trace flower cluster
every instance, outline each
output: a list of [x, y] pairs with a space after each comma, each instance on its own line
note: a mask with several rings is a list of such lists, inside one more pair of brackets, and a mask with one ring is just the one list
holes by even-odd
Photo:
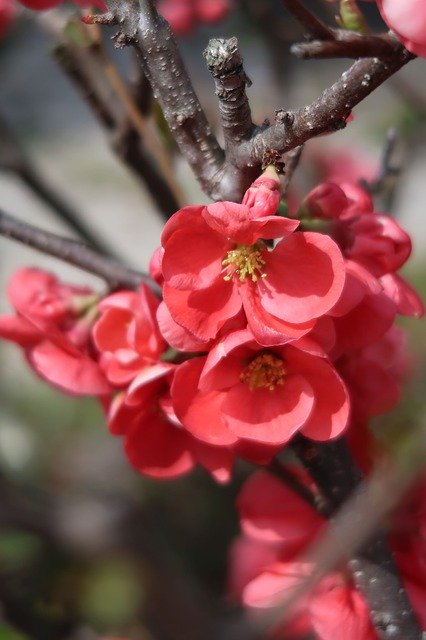
[[[242, 536], [234, 542], [231, 552], [229, 587], [232, 595], [243, 601], [254, 613], [284, 603], [287, 597], [312, 574], [313, 564], [303, 554], [325, 530], [327, 520], [306, 501], [273, 476], [263, 471], [250, 476], [243, 487], [237, 501], [240, 517]], [[308, 637], [312, 633], [320, 640], [334, 640], [341, 638], [352, 640], [373, 640], [378, 637], [371, 624], [367, 603], [356, 589], [348, 569], [344, 566], [339, 570], [325, 575], [313, 589], [306, 591], [298, 601], [291, 618], [274, 632], [274, 639]], [[389, 539], [405, 584], [420, 622], [426, 624], [424, 604], [426, 597], [426, 566], [419, 561], [426, 552], [424, 485], [424, 483], [416, 489], [417, 495], [407, 497], [399, 513], [394, 515], [394, 531]], [[293, 469], [300, 483], [315, 496], [315, 487], [309, 484], [309, 479], [297, 469]], [[400, 522], [406, 523], [402, 529]]]
[[[23, 346], [29, 364], [44, 379], [70, 393], [95, 395], [101, 399], [111, 433], [124, 437], [126, 455], [139, 472], [156, 477], [174, 477], [202, 464], [218, 481], [228, 481], [235, 455], [261, 464], [269, 462], [297, 433], [322, 442], [348, 432], [355, 454], [362, 448], [364, 466], [368, 464], [366, 457], [367, 422], [371, 416], [390, 410], [397, 400], [405, 366], [402, 332], [393, 325], [397, 313], [420, 316], [423, 306], [415, 293], [396, 272], [410, 255], [409, 236], [388, 216], [374, 212], [370, 196], [355, 185], [323, 183], [307, 195], [294, 218], [276, 215], [280, 200], [280, 181], [271, 166], [248, 189], [241, 204], [225, 202], [183, 208], [172, 216], [163, 229], [162, 244], [151, 259], [151, 272], [163, 289], [162, 302], [143, 284], [138, 291], [119, 291], [101, 299], [90, 291], [60, 284], [55, 277], [37, 270], [22, 269], [10, 280], [9, 295], [17, 315], [0, 317], [0, 335]], [[350, 403], [352, 407], [351, 426], [348, 430]]]

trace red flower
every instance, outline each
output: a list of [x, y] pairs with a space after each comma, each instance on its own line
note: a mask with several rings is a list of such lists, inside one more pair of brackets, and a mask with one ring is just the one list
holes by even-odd
[[240, 439], [275, 446], [285, 444], [298, 431], [313, 439], [326, 440], [337, 436], [344, 430], [348, 418], [349, 404], [346, 390], [338, 375], [326, 359], [305, 352], [295, 346], [281, 346], [271, 350], [262, 348], [253, 338], [249, 331], [240, 331], [228, 335], [213, 348], [207, 357], [194, 358], [179, 367], [172, 386], [172, 398], [176, 414], [187, 430], [200, 439], [211, 444], [224, 445], [235, 445]]
[[167, 347], [166, 343], [160, 333], [156, 319], [156, 313], [159, 302], [146, 285], [142, 284], [138, 292], [128, 291], [122, 291], [111, 295], [103, 299], [98, 306], [101, 315], [93, 328], [93, 337], [96, 347], [101, 354], [101, 363], [110, 382], [119, 387], [129, 384], [141, 370], [156, 363]]
[[[164, 300], [173, 319], [200, 340], [205, 341], [216, 338], [220, 330], [228, 320], [235, 317], [244, 308], [249, 326], [259, 343], [265, 345], [283, 344], [307, 333], [314, 325], [316, 319], [326, 313], [337, 301], [343, 288], [344, 276], [342, 256], [336, 244], [327, 236], [315, 233], [292, 233], [298, 225], [297, 221], [272, 215], [276, 210], [279, 198], [279, 181], [264, 174], [248, 190], [242, 204], [220, 202], [204, 207], [186, 207], [175, 214], [165, 226], [162, 237], [164, 252], [162, 267], [164, 279]], [[271, 251], [264, 240], [283, 238]]]
[[79, 288], [61, 283], [51, 274], [35, 269], [21, 269], [15, 273], [10, 281], [8, 291], [10, 300], [18, 315], [0, 317], [0, 337], [14, 342], [23, 347], [30, 366], [43, 378], [52, 384], [71, 394], [103, 395], [110, 392], [110, 387], [94, 357], [94, 352], [90, 339], [90, 330], [95, 318], [97, 297], [87, 288]]
[[194, 439], [188, 432], [184, 430], [174, 414], [170, 401], [169, 390], [170, 382], [175, 366], [165, 363], [159, 363], [147, 368], [136, 377], [127, 391], [116, 396], [109, 406], [107, 417], [110, 430], [113, 434], [124, 436], [124, 445], [126, 454], [131, 464], [144, 475], [160, 479], [172, 478], [186, 474], [194, 468], [197, 463], [204, 467], [218, 482], [227, 482], [230, 478], [234, 455], [227, 447], [211, 447]]
[[170, 400], [170, 385], [176, 365], [160, 360], [168, 347], [160, 333], [156, 318], [159, 302], [148, 288], [142, 284], [138, 292], [124, 291], [113, 294], [102, 300], [98, 307], [101, 314], [93, 329], [94, 342], [101, 355], [100, 361], [109, 381], [117, 388], [124, 388], [121, 392], [107, 403], [107, 421], [112, 434], [124, 436], [124, 447], [129, 461], [142, 474], [157, 478], [173, 478], [189, 472], [198, 463], [207, 469], [218, 482], [229, 481], [234, 455], [229, 449], [212, 447], [195, 440], [181, 425], [174, 414]]
[[302, 211], [306, 210], [311, 216], [335, 221], [329, 223], [329, 231], [338, 243], [346, 257], [361, 264], [377, 277], [396, 271], [406, 262], [411, 252], [411, 239], [393, 218], [373, 211], [371, 197], [360, 186], [349, 183], [343, 183], [339, 185], [331, 183], [323, 183], [311, 191], [306, 198], [302, 206]]
[[[239, 589], [244, 604], [254, 608], [268, 608], [279, 605], [316, 569], [311, 562], [299, 559], [299, 554], [307, 549], [322, 532], [325, 524], [324, 518], [318, 514], [303, 500], [277, 479], [265, 472], [258, 472], [250, 477], [243, 487], [237, 502], [244, 536], [232, 550], [231, 561], [231, 585]], [[376, 636], [370, 622], [368, 607], [360, 594], [354, 589], [350, 576], [343, 570], [325, 575], [313, 590], [299, 599], [293, 613], [295, 617], [290, 624], [283, 623], [273, 638], [284, 638], [296, 635], [306, 636], [310, 631], [322, 640], [334, 640], [341, 638], [356, 640], [373, 640]], [[305, 475], [298, 471], [301, 482], [307, 484]], [[247, 569], [246, 559], [250, 561]]]

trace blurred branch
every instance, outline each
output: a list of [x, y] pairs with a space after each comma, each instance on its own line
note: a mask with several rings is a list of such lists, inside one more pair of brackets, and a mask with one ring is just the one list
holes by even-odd
[[393, 37], [387, 34], [380, 36], [363, 35], [353, 32], [342, 30], [333, 30], [334, 38], [329, 40], [315, 40], [308, 42], [295, 43], [291, 48], [291, 52], [298, 57], [306, 59], [332, 58], [391, 57], [397, 51], [398, 45], [398, 41]]
[[361, 186], [373, 195], [380, 197], [385, 211], [391, 210], [394, 199], [397, 183], [403, 167], [402, 161], [397, 163], [394, 160], [395, 152], [398, 145], [399, 138], [395, 129], [391, 128], [387, 133], [385, 143], [382, 152], [378, 174], [374, 180], [369, 182], [362, 179], [360, 182]]
[[304, 149], [304, 145], [301, 145], [288, 152], [285, 156], [284, 161], [285, 167], [284, 178], [282, 184], [282, 196], [284, 197], [287, 195], [291, 181], [296, 170], [298, 166]]
[[0, 115], [0, 169], [15, 173], [33, 193], [52, 210], [54, 214], [87, 243], [99, 252], [107, 256], [113, 257], [113, 251], [106, 245], [86, 226], [72, 206], [61, 194], [57, 193], [39, 172], [29, 156], [25, 153], [11, 128], [4, 118]]
[[143, 281], [157, 293], [159, 289], [155, 282], [146, 274], [127, 268], [120, 263], [101, 255], [88, 246], [74, 240], [62, 237], [23, 222], [7, 214], [0, 210], [0, 235], [12, 239], [44, 253], [55, 257], [67, 263], [103, 278], [112, 289], [121, 288], [136, 289]]
[[[371, 540], [371, 536], [381, 528], [384, 515], [396, 505], [415, 475], [408, 473], [405, 464], [402, 471], [409, 477], [404, 484], [398, 474], [398, 482], [388, 483], [381, 478], [381, 494], [389, 490], [389, 483], [393, 489], [383, 502], [378, 501], [378, 491], [377, 482], [365, 483], [343, 438], [325, 443], [318, 443], [299, 437], [294, 441], [293, 448], [335, 513], [342, 507], [344, 515], [342, 520], [345, 533], [352, 530], [352, 539], [356, 545], [352, 550], [348, 545], [346, 536], [340, 539], [340, 551], [333, 554], [347, 558], [356, 550], [362, 549], [360, 553], [349, 562], [355, 583], [363, 594], [369, 606], [372, 622], [379, 637], [384, 640], [421, 640], [422, 634], [417, 623], [410, 603], [385, 537], [380, 535]], [[324, 556], [316, 555], [317, 560]]]
[[130, 44], [137, 50], [143, 69], [151, 84], [154, 95], [160, 104], [170, 130], [184, 156], [192, 168], [202, 187], [207, 193], [211, 192], [215, 177], [224, 160], [224, 154], [210, 128], [209, 124], [196, 95], [182, 59], [172, 32], [168, 24], [158, 13], [153, 3], [149, 0], [107, 0], [107, 5], [113, 17], [112, 22], [120, 23], [120, 30], [115, 39], [118, 46]]
[[301, 1], [297, 0], [281, 0], [281, 3], [284, 5], [288, 12], [292, 14], [305, 29], [310, 36], [320, 40], [331, 40], [334, 38], [333, 31], [326, 26], [307, 9]]
[[[75, 518], [75, 513], [71, 502], [67, 514], [67, 501], [60, 501], [50, 492], [32, 493], [31, 500], [25, 496], [28, 488], [11, 480], [0, 473], [0, 521], [3, 531], [21, 529], [36, 534], [43, 543], [46, 555], [67, 554], [74, 567], [83, 566], [88, 560], [92, 562], [97, 556], [104, 557], [118, 552], [131, 559], [133, 565], [149, 595], [144, 612], [149, 630], [163, 640], [214, 640], [217, 636], [217, 620], [209, 597], [191, 577], [175, 570], [171, 558], [163, 547], [149, 511], [132, 499], [106, 494], [95, 494], [96, 505], [102, 504], [109, 526], [105, 529], [105, 519], [98, 524], [95, 519], [87, 536], [87, 527], [83, 526], [86, 535], [72, 535], [67, 524], [70, 517]], [[25, 579], [24, 573], [8, 578], [3, 571], [0, 583], [0, 601], [3, 605], [8, 619], [36, 640], [68, 640], [77, 629], [81, 622], [74, 608], [65, 607], [57, 618], [51, 618], [48, 611], [43, 611], [34, 600], [34, 594], [18, 588], [21, 580]], [[84, 503], [84, 497], [79, 497], [86, 508], [90, 505], [90, 493]]]
[[139, 106], [142, 96], [138, 94], [132, 96], [106, 54], [96, 31], [92, 32], [87, 25], [76, 24], [90, 44], [83, 47], [76, 44], [68, 38], [64, 29], [64, 24], [51, 14], [44, 14], [38, 17], [39, 24], [55, 38], [56, 43], [53, 50], [54, 57], [59, 65], [82, 95], [107, 134], [111, 149], [146, 187], [157, 204], [160, 212], [166, 219], [183, 205], [184, 199], [180, 188], [171, 169], [169, 160], [159, 141], [152, 132], [149, 124]]

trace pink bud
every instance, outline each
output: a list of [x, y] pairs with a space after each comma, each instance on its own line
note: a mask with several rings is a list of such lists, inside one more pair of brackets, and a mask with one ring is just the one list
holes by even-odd
[[348, 200], [343, 190], [337, 184], [331, 183], [322, 183], [312, 190], [306, 197], [302, 206], [303, 209], [307, 209], [309, 216], [329, 219], [338, 218], [342, 212], [348, 205]]
[[277, 172], [272, 166], [268, 166], [264, 172], [253, 183], [246, 192], [242, 201], [242, 204], [254, 209], [257, 217], [271, 215], [275, 214], [280, 200], [280, 181]]
[[426, 57], [426, 3], [422, 0], [377, 0], [377, 4], [383, 19], [391, 30], [393, 30], [399, 39], [408, 50], [417, 55], [422, 57]]

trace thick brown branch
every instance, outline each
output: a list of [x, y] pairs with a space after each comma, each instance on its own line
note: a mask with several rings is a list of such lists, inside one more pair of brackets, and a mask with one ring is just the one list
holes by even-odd
[[117, 37], [117, 43], [129, 43], [137, 50], [145, 72], [153, 89], [154, 96], [160, 104], [169, 127], [182, 153], [192, 168], [203, 189], [208, 193], [212, 193], [215, 177], [224, 162], [224, 155], [214, 136], [190, 81], [172, 32], [167, 22], [159, 14], [150, 0], [107, 0], [108, 9], [119, 21], [120, 31]]
[[116, 261], [106, 258], [89, 247], [81, 243], [38, 228], [16, 219], [0, 210], [0, 235], [17, 241], [44, 253], [50, 255], [100, 277], [104, 279], [112, 289], [123, 288], [136, 289], [142, 281], [146, 283], [158, 293], [158, 287], [148, 275], [128, 268]]
[[380, 85], [414, 57], [410, 52], [400, 46], [392, 58], [387, 59], [369, 58], [356, 61], [348, 71], [344, 72], [337, 82], [327, 89], [314, 101], [309, 105], [294, 111], [278, 111], [276, 123], [267, 127], [252, 137], [250, 141], [241, 143], [238, 152], [237, 162], [239, 167], [259, 165], [266, 150], [271, 148], [281, 152], [288, 151], [314, 137], [324, 133], [329, 133], [345, 127], [347, 119], [352, 109]]
[[326, 26], [307, 9], [300, 0], [281, 0], [282, 3], [286, 8], [298, 21], [306, 30], [310, 36], [312, 36], [320, 40], [333, 40], [333, 31]]

